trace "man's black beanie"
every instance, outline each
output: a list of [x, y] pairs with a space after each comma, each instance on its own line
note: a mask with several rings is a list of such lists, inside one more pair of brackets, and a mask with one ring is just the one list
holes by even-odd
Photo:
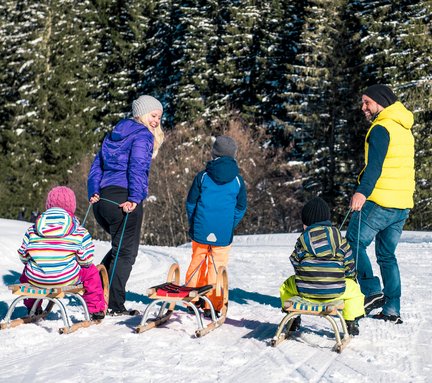
[[380, 105], [385, 108], [397, 101], [397, 97], [390, 88], [384, 85], [376, 84], [367, 88], [363, 93], [365, 95], [369, 97]]
[[330, 220], [331, 217], [330, 210], [327, 203], [319, 197], [315, 197], [308, 202], [303, 208], [301, 214], [301, 218], [304, 225], [309, 226], [315, 223]]

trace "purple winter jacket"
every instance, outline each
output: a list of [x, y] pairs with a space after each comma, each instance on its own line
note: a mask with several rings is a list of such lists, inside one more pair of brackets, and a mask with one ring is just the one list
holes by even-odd
[[102, 144], [101, 150], [96, 155], [90, 170], [88, 178], [88, 194], [89, 200], [95, 193], [100, 194], [100, 190], [109, 186], [117, 186], [128, 189], [128, 201], [134, 202], [138, 204], [146, 198], [148, 191], [148, 177], [152, 158], [154, 139], [153, 135], [146, 126], [131, 119], [122, 119], [115, 127], [113, 131], [106, 136]]

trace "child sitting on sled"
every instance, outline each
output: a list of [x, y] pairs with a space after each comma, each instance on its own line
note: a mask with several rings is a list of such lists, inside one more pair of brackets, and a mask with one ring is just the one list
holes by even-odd
[[[280, 295], [283, 308], [285, 300], [297, 295], [313, 302], [330, 302], [334, 300], [344, 300], [343, 315], [350, 335], [359, 335], [358, 320], [364, 316], [364, 297], [356, 280], [356, 269], [355, 260], [348, 242], [342, 236], [339, 230], [331, 224], [329, 207], [323, 199], [316, 197], [311, 200], [303, 207], [301, 215], [304, 231], [297, 240], [294, 250], [290, 258], [296, 274], [287, 279], [280, 288]], [[298, 329], [300, 325], [300, 316], [295, 318], [291, 328], [293, 331]]]
[[[217, 275], [217, 269], [221, 266], [227, 266], [234, 230], [245, 214], [247, 203], [246, 189], [243, 179], [240, 175], [236, 160], [237, 145], [234, 139], [228, 136], [218, 136], [214, 142], [211, 154], [213, 159], [207, 163], [206, 169], [196, 175], [187, 197], [186, 208], [190, 228], [189, 233], [192, 240], [192, 259], [186, 274], [186, 286], [193, 287], [200, 287], [216, 283]], [[212, 303], [217, 314], [221, 311], [223, 304], [223, 297], [217, 297], [213, 289], [207, 296]], [[202, 308], [206, 317], [211, 317], [210, 310], [202, 299], [195, 303], [197, 307]]]
[[[107, 306], [105, 300], [101, 281], [98, 270], [93, 263], [94, 245], [91, 237], [87, 230], [79, 224], [78, 220], [74, 215], [76, 208], [76, 198], [74, 193], [70, 188], [59, 186], [50, 190], [46, 200], [46, 211], [37, 217], [36, 222], [26, 231], [21, 247], [17, 250], [21, 260], [25, 266], [20, 279], [20, 283], [28, 283], [40, 287], [60, 287], [82, 283], [85, 291], [83, 297], [87, 305], [92, 320], [99, 320], [104, 318]], [[25, 299], [24, 304], [30, 312], [35, 300], [33, 299]], [[42, 312], [41, 301], [35, 313]]]

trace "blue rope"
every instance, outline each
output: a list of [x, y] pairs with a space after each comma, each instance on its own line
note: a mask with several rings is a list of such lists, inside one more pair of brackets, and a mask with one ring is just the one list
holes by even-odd
[[100, 197], [100, 200], [103, 200], [109, 202], [118, 206], [119, 205], [121, 205], [117, 202], [103, 197]]
[[[357, 270], [358, 261], [359, 247], [360, 234], [361, 220], [361, 211], [362, 210], [358, 211], [359, 220], [358, 221], [358, 227], [357, 240], [356, 247], [355, 264], [356, 272]], [[342, 224], [340, 225], [339, 230], [342, 230], [342, 228], [345, 222], [352, 210], [350, 207], [349, 209], [343, 220]]]
[[358, 213], [359, 217], [358, 224], [357, 243], [356, 250], [356, 272], [357, 270], [358, 261], [359, 247], [360, 234], [361, 222], [361, 209]]
[[345, 222], [352, 210], [350, 207], [344, 218], [342, 223], [339, 228], [340, 232], [341, 231]]
[[[121, 234], [117, 251], [114, 261], [113, 267], [110, 278], [109, 283], [109, 288], [110, 288], [114, 276], [118, 258], [121, 247], [128, 218], [129, 214], [130, 213], [126, 213], [126, 216], [125, 216]], [[89, 203], [89, 206], [83, 220], [82, 227], [85, 223], [90, 210], [92, 205], [93, 204]], [[100, 200], [103, 200], [119, 206], [119, 203], [109, 199], [100, 196]]]
[[88, 216], [90, 210], [92, 206], [92, 205], [90, 202], [89, 205], [87, 209], [86, 213], [81, 225], [84, 227]]
[[109, 287], [110, 287], [114, 276], [117, 263], [118, 257], [120, 251], [123, 238], [129, 213], [126, 213], [126, 215], [124, 219], [124, 222], [121, 234], [117, 251], [114, 262], [109, 283]]
[[[92, 206], [92, 204], [90, 202], [85, 215], [81, 225], [84, 226], [91, 208]], [[103, 197], [100, 197], [100, 200], [104, 200], [113, 204], [118, 205], [120, 204], [116, 202]]]
[[[119, 254], [121, 247], [127, 222], [129, 214], [130, 213], [126, 213], [126, 216], [125, 216], [121, 234], [118, 246], [116, 255], [115, 257], [113, 266], [109, 282], [109, 287], [111, 286], [112, 282], [115, 272]], [[119, 203], [115, 201], [102, 197], [100, 197], [100, 200], [103, 200], [111, 203], [115, 205], [119, 206]]]

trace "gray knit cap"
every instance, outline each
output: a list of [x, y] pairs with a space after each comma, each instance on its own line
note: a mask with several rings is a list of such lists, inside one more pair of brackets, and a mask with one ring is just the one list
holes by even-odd
[[218, 136], [215, 141], [213, 145], [212, 151], [211, 153], [213, 158], [215, 158], [225, 156], [235, 158], [237, 150], [237, 145], [235, 141], [235, 140], [228, 136]]
[[163, 113], [163, 107], [161, 103], [155, 98], [151, 96], [147, 95], [142, 95], [137, 99], [133, 101], [132, 106], [132, 111], [133, 117], [135, 117], [142, 116], [155, 110], [161, 110]]

